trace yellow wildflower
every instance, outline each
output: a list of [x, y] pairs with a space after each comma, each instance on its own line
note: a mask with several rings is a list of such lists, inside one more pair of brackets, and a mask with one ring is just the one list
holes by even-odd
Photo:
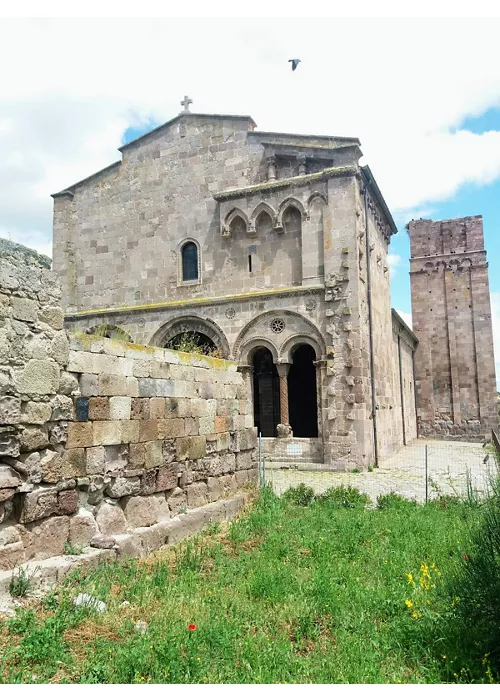
[[418, 619], [423, 615], [417, 610], [413, 610], [412, 614], [412, 618], [417, 619]]
[[405, 603], [408, 608], [414, 607], [412, 606], [414, 605], [412, 601], [407, 599], [406, 601], [405, 599]]
[[408, 581], [409, 584], [414, 585], [415, 583], [414, 579], [411, 573], [407, 573]]

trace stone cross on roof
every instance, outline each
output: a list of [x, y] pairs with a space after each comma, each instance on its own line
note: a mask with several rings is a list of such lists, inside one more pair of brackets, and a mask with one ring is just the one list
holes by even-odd
[[189, 113], [189, 105], [192, 104], [193, 101], [186, 95], [183, 100], [180, 104], [184, 107], [184, 110], [182, 110], [186, 113]]

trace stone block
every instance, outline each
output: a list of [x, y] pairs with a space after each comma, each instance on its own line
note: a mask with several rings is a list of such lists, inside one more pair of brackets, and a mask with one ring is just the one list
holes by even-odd
[[248, 470], [243, 470], [235, 472], [236, 483], [238, 488], [241, 488], [244, 484], [248, 482]]
[[99, 375], [98, 382], [99, 395], [106, 396], [123, 396], [128, 394], [127, 388], [128, 388], [126, 377], [119, 375], [103, 373]]
[[95, 519], [91, 512], [83, 508], [80, 508], [77, 514], [71, 517], [69, 523], [69, 541], [73, 544], [82, 547], [87, 547], [94, 536], [98, 534], [98, 527]]
[[175, 395], [175, 386], [173, 380], [163, 379], [140, 378], [138, 381], [139, 397], [171, 397]]
[[145, 378], [150, 377], [150, 373], [151, 365], [153, 361], [148, 359], [133, 359], [133, 375], [138, 378]]
[[15, 543], [0, 547], [0, 571], [9, 570], [13, 569], [21, 564], [25, 562], [25, 554], [24, 545], [20, 542]]
[[5, 396], [0, 396], [0, 424], [9, 425], [13, 425], [21, 422], [21, 402], [20, 398]]
[[89, 419], [93, 421], [106, 421], [110, 419], [110, 399], [106, 397], [91, 397], [89, 400]]
[[21, 321], [36, 322], [38, 315], [38, 304], [34, 300], [26, 298], [12, 297], [11, 299], [12, 317]]
[[110, 420], [129, 420], [131, 416], [131, 404], [132, 398], [125, 396], [114, 396], [109, 399], [110, 415]]
[[[149, 400], [149, 415], [148, 417], [154, 420], [157, 419], [164, 419], [166, 416], [166, 408], [165, 403], [166, 399], [162, 397], [154, 397]], [[135, 399], [140, 401], [142, 399]]]
[[40, 487], [29, 493], [27, 493], [24, 499], [19, 520], [22, 523], [28, 523], [50, 517], [52, 515], [68, 515], [77, 511], [78, 507], [78, 494], [75, 490], [57, 492], [54, 488], [46, 488]]
[[133, 496], [126, 499], [124, 507], [124, 514], [129, 526], [135, 528], [144, 527], [148, 527], [157, 522], [157, 503], [154, 496]]
[[236, 454], [236, 462], [235, 466], [236, 470], [248, 470], [253, 466], [252, 453], [251, 449], [244, 452], [240, 452]]
[[156, 511], [157, 521], [162, 522], [170, 519], [171, 517], [170, 509], [166, 499], [165, 493], [157, 493], [153, 496], [154, 502], [154, 507]]
[[52, 410], [51, 421], [69, 420], [70, 421], [74, 419], [74, 409], [73, 400], [69, 396], [57, 395], [51, 400]]
[[227, 432], [229, 428], [228, 420], [227, 416], [216, 415], [214, 419], [214, 428], [213, 432], [218, 433]]
[[12, 499], [16, 492], [16, 489], [10, 488], [0, 488], [0, 503], [4, 503], [9, 500]]
[[158, 469], [156, 480], [155, 492], [166, 491], [176, 487], [178, 482], [177, 469], [175, 463], [174, 465], [162, 466]]
[[71, 349], [69, 353], [68, 371], [83, 374], [81, 373], [90, 374], [95, 374], [94, 369], [94, 354], [89, 352], [79, 351]]
[[65, 516], [57, 517], [51, 517], [39, 523], [33, 523], [28, 525], [20, 530], [21, 537], [25, 551], [25, 560], [40, 559], [44, 559], [64, 554], [64, 544], [69, 540], [69, 518]]
[[108, 421], [94, 421], [92, 425], [93, 439], [93, 446], [102, 445], [114, 445], [121, 444], [122, 440], [121, 431], [121, 422], [116, 420], [112, 420]]
[[69, 360], [69, 343], [66, 331], [62, 330], [57, 332], [51, 342], [50, 351], [50, 355], [59, 365], [67, 365]]
[[235, 475], [233, 474], [227, 474], [220, 477], [219, 478], [220, 487], [224, 497], [230, 496], [236, 491], [238, 487]]
[[213, 434], [215, 431], [215, 422], [214, 417], [199, 417], [199, 434], [204, 435]]
[[38, 450], [48, 446], [49, 444], [48, 431], [47, 427], [32, 427], [26, 428], [22, 431], [20, 440], [21, 446], [21, 450], [24, 452], [29, 452]]
[[48, 395], [57, 393], [59, 387], [60, 375], [60, 370], [57, 364], [49, 360], [30, 359], [22, 370], [15, 372], [16, 382], [16, 388], [20, 394]]
[[[105, 455], [104, 460], [106, 472], [113, 474], [115, 472], [122, 472], [128, 467], [128, 446], [121, 444], [116, 444], [114, 445], [108, 445], [104, 446], [104, 453]], [[128, 473], [123, 476], [134, 476], [137, 474], [128, 474]]]
[[161, 440], [156, 440], [154, 441], [150, 441], [143, 443], [144, 447], [144, 453], [145, 459], [144, 463], [146, 469], [150, 469], [161, 466], [163, 462], [163, 454], [162, 450], [163, 444]]
[[[133, 398], [131, 402], [131, 418], [135, 420], [147, 420], [154, 417], [150, 415], [150, 399], [146, 398]], [[155, 401], [162, 400], [164, 401], [164, 399], [154, 399]]]
[[90, 475], [99, 474], [104, 474], [105, 456], [105, 451], [103, 446], [97, 446], [95, 447], [90, 447], [86, 449], [86, 473]]
[[122, 443], [136, 443], [139, 441], [140, 433], [140, 427], [141, 421], [135, 420], [128, 420], [126, 421], [120, 421], [121, 425], [121, 439]]
[[150, 369], [150, 377], [153, 378], [163, 379], [167, 379], [171, 377], [171, 372], [169, 363], [155, 360], [151, 362]]
[[[28, 401], [23, 407], [22, 422], [28, 424], [37, 424], [42, 425], [46, 423], [51, 419], [52, 411], [52, 407], [50, 403]], [[6, 422], [1, 420], [0, 416], [0, 422]]]
[[103, 535], [112, 535], [124, 533], [126, 532], [127, 525], [124, 513], [118, 504], [112, 504], [105, 501], [100, 506], [96, 516], [96, 521], [99, 531]]
[[21, 541], [19, 532], [17, 528], [13, 526], [6, 526], [0, 530], [0, 547], [3, 547], [7, 545], [17, 543]]
[[94, 445], [93, 438], [93, 423], [84, 423], [76, 422], [68, 424], [68, 433], [67, 448], [70, 449], [86, 447], [91, 447]]
[[98, 375], [85, 373], [81, 375], [79, 384], [80, 388], [80, 392], [82, 396], [89, 397], [93, 397], [99, 395], [99, 379]]
[[67, 372], [63, 371], [60, 375], [60, 380], [58, 392], [59, 394], [68, 395], [76, 395], [80, 393], [79, 385], [78, 380], [76, 376]]
[[236, 495], [231, 498], [224, 501], [226, 519], [232, 519], [242, 511], [245, 505], [245, 499], [243, 495]]
[[144, 553], [148, 554], [159, 549], [166, 544], [169, 536], [169, 520], [165, 523], [158, 523], [150, 527], [142, 528], [137, 528], [134, 533], [140, 537]]
[[120, 498], [124, 496], [139, 494], [141, 486], [139, 476], [129, 478], [119, 477], [112, 479], [111, 484], [106, 486], [105, 491], [107, 495], [113, 498]]
[[159, 436], [159, 431], [158, 429], [159, 421], [153, 420], [143, 420], [139, 422], [139, 442], [144, 442], [158, 440]]
[[21, 483], [21, 479], [19, 475], [15, 470], [8, 466], [4, 465], [0, 465], [0, 489], [14, 489], [18, 487]]
[[168, 494], [166, 499], [170, 510], [171, 514], [176, 515], [187, 507], [187, 500], [186, 493], [183, 489], [176, 487]]
[[20, 442], [18, 437], [14, 433], [14, 429], [12, 428], [0, 426], [0, 456], [18, 457], [20, 453]]
[[64, 313], [60, 307], [42, 307], [38, 313], [38, 321], [44, 323], [48, 325], [55, 330], [60, 330], [63, 328], [64, 320]]
[[177, 438], [176, 443], [176, 448], [177, 458], [179, 461], [183, 461], [187, 459], [199, 459], [206, 456], [206, 436], [194, 436], [192, 437]]
[[[157, 469], [149, 469], [144, 472], [141, 477], [141, 489], [140, 491], [141, 495], [150, 495], [156, 493], [156, 489]], [[139, 446], [143, 447], [144, 443]]]
[[195, 482], [195, 483], [188, 485], [186, 489], [188, 507], [192, 508], [200, 506], [205, 504], [208, 500], [208, 488], [206, 482]]
[[168, 418], [158, 420], [158, 437], [161, 439], [166, 439], [170, 438], [181, 437], [185, 435], [185, 423], [183, 418]]
[[210, 477], [207, 479], [208, 497], [208, 501], [213, 502], [219, 500], [221, 497], [222, 493], [218, 478], [214, 477]]
[[115, 549], [118, 559], [134, 558], [142, 556], [144, 552], [140, 536], [136, 534], [128, 534], [126, 535], [115, 535]]
[[69, 450], [63, 453], [59, 453], [49, 449], [44, 451], [41, 456], [40, 465], [42, 480], [49, 483], [57, 483], [62, 480], [83, 477], [87, 472], [85, 450], [81, 448]]

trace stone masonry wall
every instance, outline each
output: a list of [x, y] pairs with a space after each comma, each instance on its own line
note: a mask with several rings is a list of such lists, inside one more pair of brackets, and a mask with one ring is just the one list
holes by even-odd
[[256, 478], [255, 459], [256, 436], [246, 384], [234, 363], [89, 336], [69, 336], [63, 328], [63, 313], [59, 306], [60, 290], [49, 269], [50, 260], [22, 247], [0, 240], [0, 571], [26, 562], [64, 554], [66, 541], [74, 545], [112, 548], [119, 553], [135, 555], [158, 548], [167, 541], [169, 528], [182, 512], [224, 499]]
[[488, 265], [484, 248], [482, 216], [474, 216], [455, 220], [437, 221], [426, 220], [412, 221], [409, 226], [411, 249], [410, 265], [413, 327], [420, 340], [415, 359], [419, 431], [420, 436], [432, 436], [456, 439], [482, 439], [497, 423], [497, 408], [493, 340], [488, 277]]

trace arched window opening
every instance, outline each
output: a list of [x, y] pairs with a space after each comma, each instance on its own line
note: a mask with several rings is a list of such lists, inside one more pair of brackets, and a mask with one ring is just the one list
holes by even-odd
[[254, 421], [258, 431], [264, 437], [276, 437], [276, 429], [280, 419], [279, 386], [279, 379], [276, 367], [271, 352], [266, 348], [259, 348], [254, 354], [252, 363], [253, 367], [254, 413]]
[[183, 281], [192, 281], [197, 280], [199, 276], [198, 253], [197, 245], [193, 242], [189, 241], [182, 246], [182, 277]]
[[132, 342], [132, 339], [130, 335], [120, 327], [105, 323], [100, 325], [91, 327], [86, 330], [86, 334], [93, 335], [103, 338], [118, 340], [126, 342]]
[[316, 359], [315, 350], [309, 345], [305, 344], [298, 347], [292, 354], [293, 361], [288, 374], [289, 418], [294, 437], [313, 438], [318, 437], [318, 420], [317, 399], [316, 368], [313, 363]]
[[230, 228], [231, 234], [233, 238], [244, 237], [247, 235], [247, 226], [243, 218], [239, 216], [235, 216], [232, 220], [230, 224]]
[[165, 348], [176, 350], [181, 352], [196, 353], [216, 357], [222, 356], [219, 350], [211, 338], [202, 333], [194, 331], [185, 331], [177, 334], [165, 343]]

